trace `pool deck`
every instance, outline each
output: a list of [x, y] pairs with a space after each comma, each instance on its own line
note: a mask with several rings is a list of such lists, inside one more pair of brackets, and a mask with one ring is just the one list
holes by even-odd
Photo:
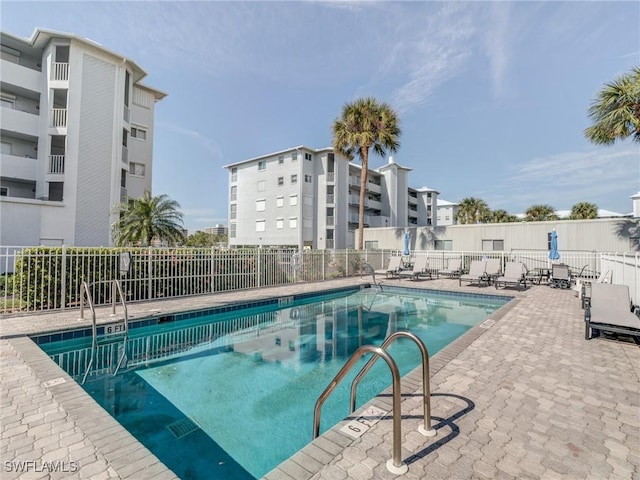
[[[431, 413], [437, 437], [424, 437], [417, 431], [423, 420], [421, 368], [402, 378], [402, 459], [409, 471], [400, 476], [390, 473], [385, 466], [392, 455], [392, 415], [368, 416], [371, 424], [357, 439], [342, 432], [369, 405], [388, 413], [391, 403], [388, 390], [358, 410], [354, 415], [315, 440], [264, 477], [269, 480], [338, 479], [356, 480], [401, 478], [414, 479], [640, 479], [640, 347], [633, 343], [604, 339], [584, 340], [583, 312], [574, 291], [535, 286], [523, 291], [459, 285], [456, 279], [386, 281], [382, 284], [513, 296], [514, 300], [431, 358]], [[89, 320], [78, 320], [78, 310], [0, 319], [0, 384], [1, 478], [161, 479], [178, 478], [89, 397], [85, 392], [25, 335], [91, 325]], [[355, 278], [129, 305], [130, 317], [138, 318], [365, 283], [368, 279]], [[112, 321], [109, 308], [97, 309], [100, 323]]]

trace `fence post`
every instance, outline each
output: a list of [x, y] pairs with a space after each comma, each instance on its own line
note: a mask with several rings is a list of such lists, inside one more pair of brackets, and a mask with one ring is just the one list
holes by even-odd
[[148, 249], [147, 273], [148, 279], [148, 299], [152, 301], [152, 286], [153, 282], [152, 273], [153, 268], [152, 267], [152, 246], [149, 246]]
[[67, 273], [66, 266], [67, 261], [66, 256], [66, 249], [67, 249], [66, 245], [62, 245], [62, 266], [61, 289], [61, 309], [65, 311], [66, 305], [66, 295], [67, 281], [66, 277]]
[[212, 246], [210, 249], [210, 293], [214, 293], [214, 259], [215, 247]]

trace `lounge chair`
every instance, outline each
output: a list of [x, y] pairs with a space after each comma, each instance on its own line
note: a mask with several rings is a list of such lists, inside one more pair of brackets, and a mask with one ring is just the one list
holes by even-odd
[[447, 268], [438, 271], [438, 276], [441, 275], [452, 277], [456, 277], [460, 276], [462, 272], [461, 263], [461, 258], [452, 258], [454, 259], [449, 259], [447, 264]]
[[406, 277], [412, 278], [415, 282], [421, 276], [426, 276], [428, 275], [431, 279], [431, 274], [428, 270], [428, 261], [426, 256], [417, 256], [414, 261], [412, 270], [401, 271], [398, 276], [401, 278]]
[[391, 256], [389, 259], [388, 265], [386, 269], [378, 269], [373, 272], [380, 275], [384, 274], [387, 278], [397, 276], [401, 270], [401, 262], [402, 258], [399, 256]]
[[631, 311], [631, 303], [628, 286], [594, 282], [591, 286], [591, 297], [585, 309], [585, 339], [587, 340], [600, 335], [601, 332], [610, 332], [626, 334], [635, 337], [636, 341], [640, 340], [640, 318]]
[[[588, 281], [579, 281], [577, 286], [573, 288], [576, 289], [581, 300], [582, 308], [586, 308], [587, 303], [588, 303], [591, 296], [591, 286], [594, 282]], [[612, 278], [613, 270], [606, 270], [608, 271], [603, 271], [596, 281], [594, 283], [612, 283]]]
[[469, 273], [459, 277], [459, 283], [460, 287], [463, 281], [469, 282], [469, 284], [474, 284], [472, 283], [477, 282], [479, 286], [484, 282], [488, 282], [488, 278], [485, 273], [486, 271], [486, 260], [473, 260], [470, 265]]
[[488, 283], [492, 283], [497, 277], [501, 276], [502, 272], [501, 261], [499, 258], [490, 258], [486, 260], [485, 273]]
[[553, 288], [570, 288], [571, 284], [571, 276], [569, 266], [564, 264], [553, 264], [552, 267], [550, 282], [550, 286]]
[[504, 285], [505, 289], [508, 286], [516, 286], [520, 290], [522, 285], [526, 289], [526, 274], [525, 276], [526, 269], [522, 262], [506, 262], [504, 275], [497, 277], [494, 282], [496, 290], [500, 285]]

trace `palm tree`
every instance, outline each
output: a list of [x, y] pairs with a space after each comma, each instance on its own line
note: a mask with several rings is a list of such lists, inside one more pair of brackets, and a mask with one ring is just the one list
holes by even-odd
[[557, 220], [558, 216], [555, 214], [555, 210], [552, 206], [543, 204], [537, 204], [529, 207], [526, 212], [526, 221], [542, 221]]
[[182, 228], [182, 213], [178, 210], [180, 206], [178, 202], [172, 200], [165, 194], [153, 197], [147, 190], [142, 197], [120, 205], [119, 219], [113, 226], [113, 234], [118, 246], [138, 244], [144, 246], [149, 246], [152, 240], [179, 242], [184, 239]]
[[627, 74], [619, 76], [611, 83], [607, 83], [599, 93], [596, 99], [589, 108], [589, 116], [595, 123], [586, 129], [584, 133], [588, 140], [596, 144], [612, 145], [617, 140], [622, 140], [630, 136], [636, 142], [640, 143], [640, 66], [636, 66]]
[[584, 219], [593, 219], [598, 218], [598, 208], [595, 204], [587, 202], [580, 202], [573, 205], [569, 219], [573, 220]]
[[472, 197], [466, 197], [459, 204], [456, 216], [458, 223], [463, 224], [484, 223], [487, 221], [490, 211], [485, 201]]
[[516, 216], [512, 214], [510, 214], [506, 211], [502, 209], [498, 209], [491, 212], [491, 221], [494, 223], [510, 223], [515, 222], [518, 220]]
[[374, 152], [384, 157], [387, 152], [395, 152], [399, 147], [399, 137], [401, 133], [399, 126], [399, 120], [395, 111], [386, 103], [379, 103], [374, 97], [359, 98], [353, 102], [344, 105], [341, 115], [334, 122], [332, 127], [334, 151], [341, 154], [351, 160], [356, 156], [360, 158], [362, 166], [361, 173], [358, 231], [359, 235], [357, 248], [362, 250], [363, 244], [365, 194], [367, 182], [369, 149], [373, 147]]

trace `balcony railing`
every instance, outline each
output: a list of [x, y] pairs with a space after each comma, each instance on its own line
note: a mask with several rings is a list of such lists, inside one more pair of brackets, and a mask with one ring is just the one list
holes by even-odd
[[332, 194], [327, 194], [326, 200], [327, 204], [334, 204], [334, 195]]
[[326, 219], [326, 225], [329, 226], [334, 226], [335, 224], [334, 216], [327, 216]]
[[130, 109], [125, 104], [124, 109], [123, 118], [125, 122], [130, 123]]
[[65, 155], [49, 155], [48, 174], [64, 174], [65, 170]]
[[326, 177], [326, 181], [329, 182], [334, 182], [335, 180], [335, 173], [333, 172], [328, 172]]
[[53, 62], [52, 65], [52, 80], [65, 81], [69, 80], [69, 63], [63, 62]]
[[122, 146], [122, 161], [124, 164], [128, 164], [129, 163], [128, 156], [128, 148], [124, 146]]
[[52, 111], [52, 127], [67, 127], [67, 109], [54, 108]]
[[126, 187], [121, 187], [120, 196], [120, 202], [124, 203], [125, 202], [126, 202], [128, 198], [128, 194], [127, 189]]

